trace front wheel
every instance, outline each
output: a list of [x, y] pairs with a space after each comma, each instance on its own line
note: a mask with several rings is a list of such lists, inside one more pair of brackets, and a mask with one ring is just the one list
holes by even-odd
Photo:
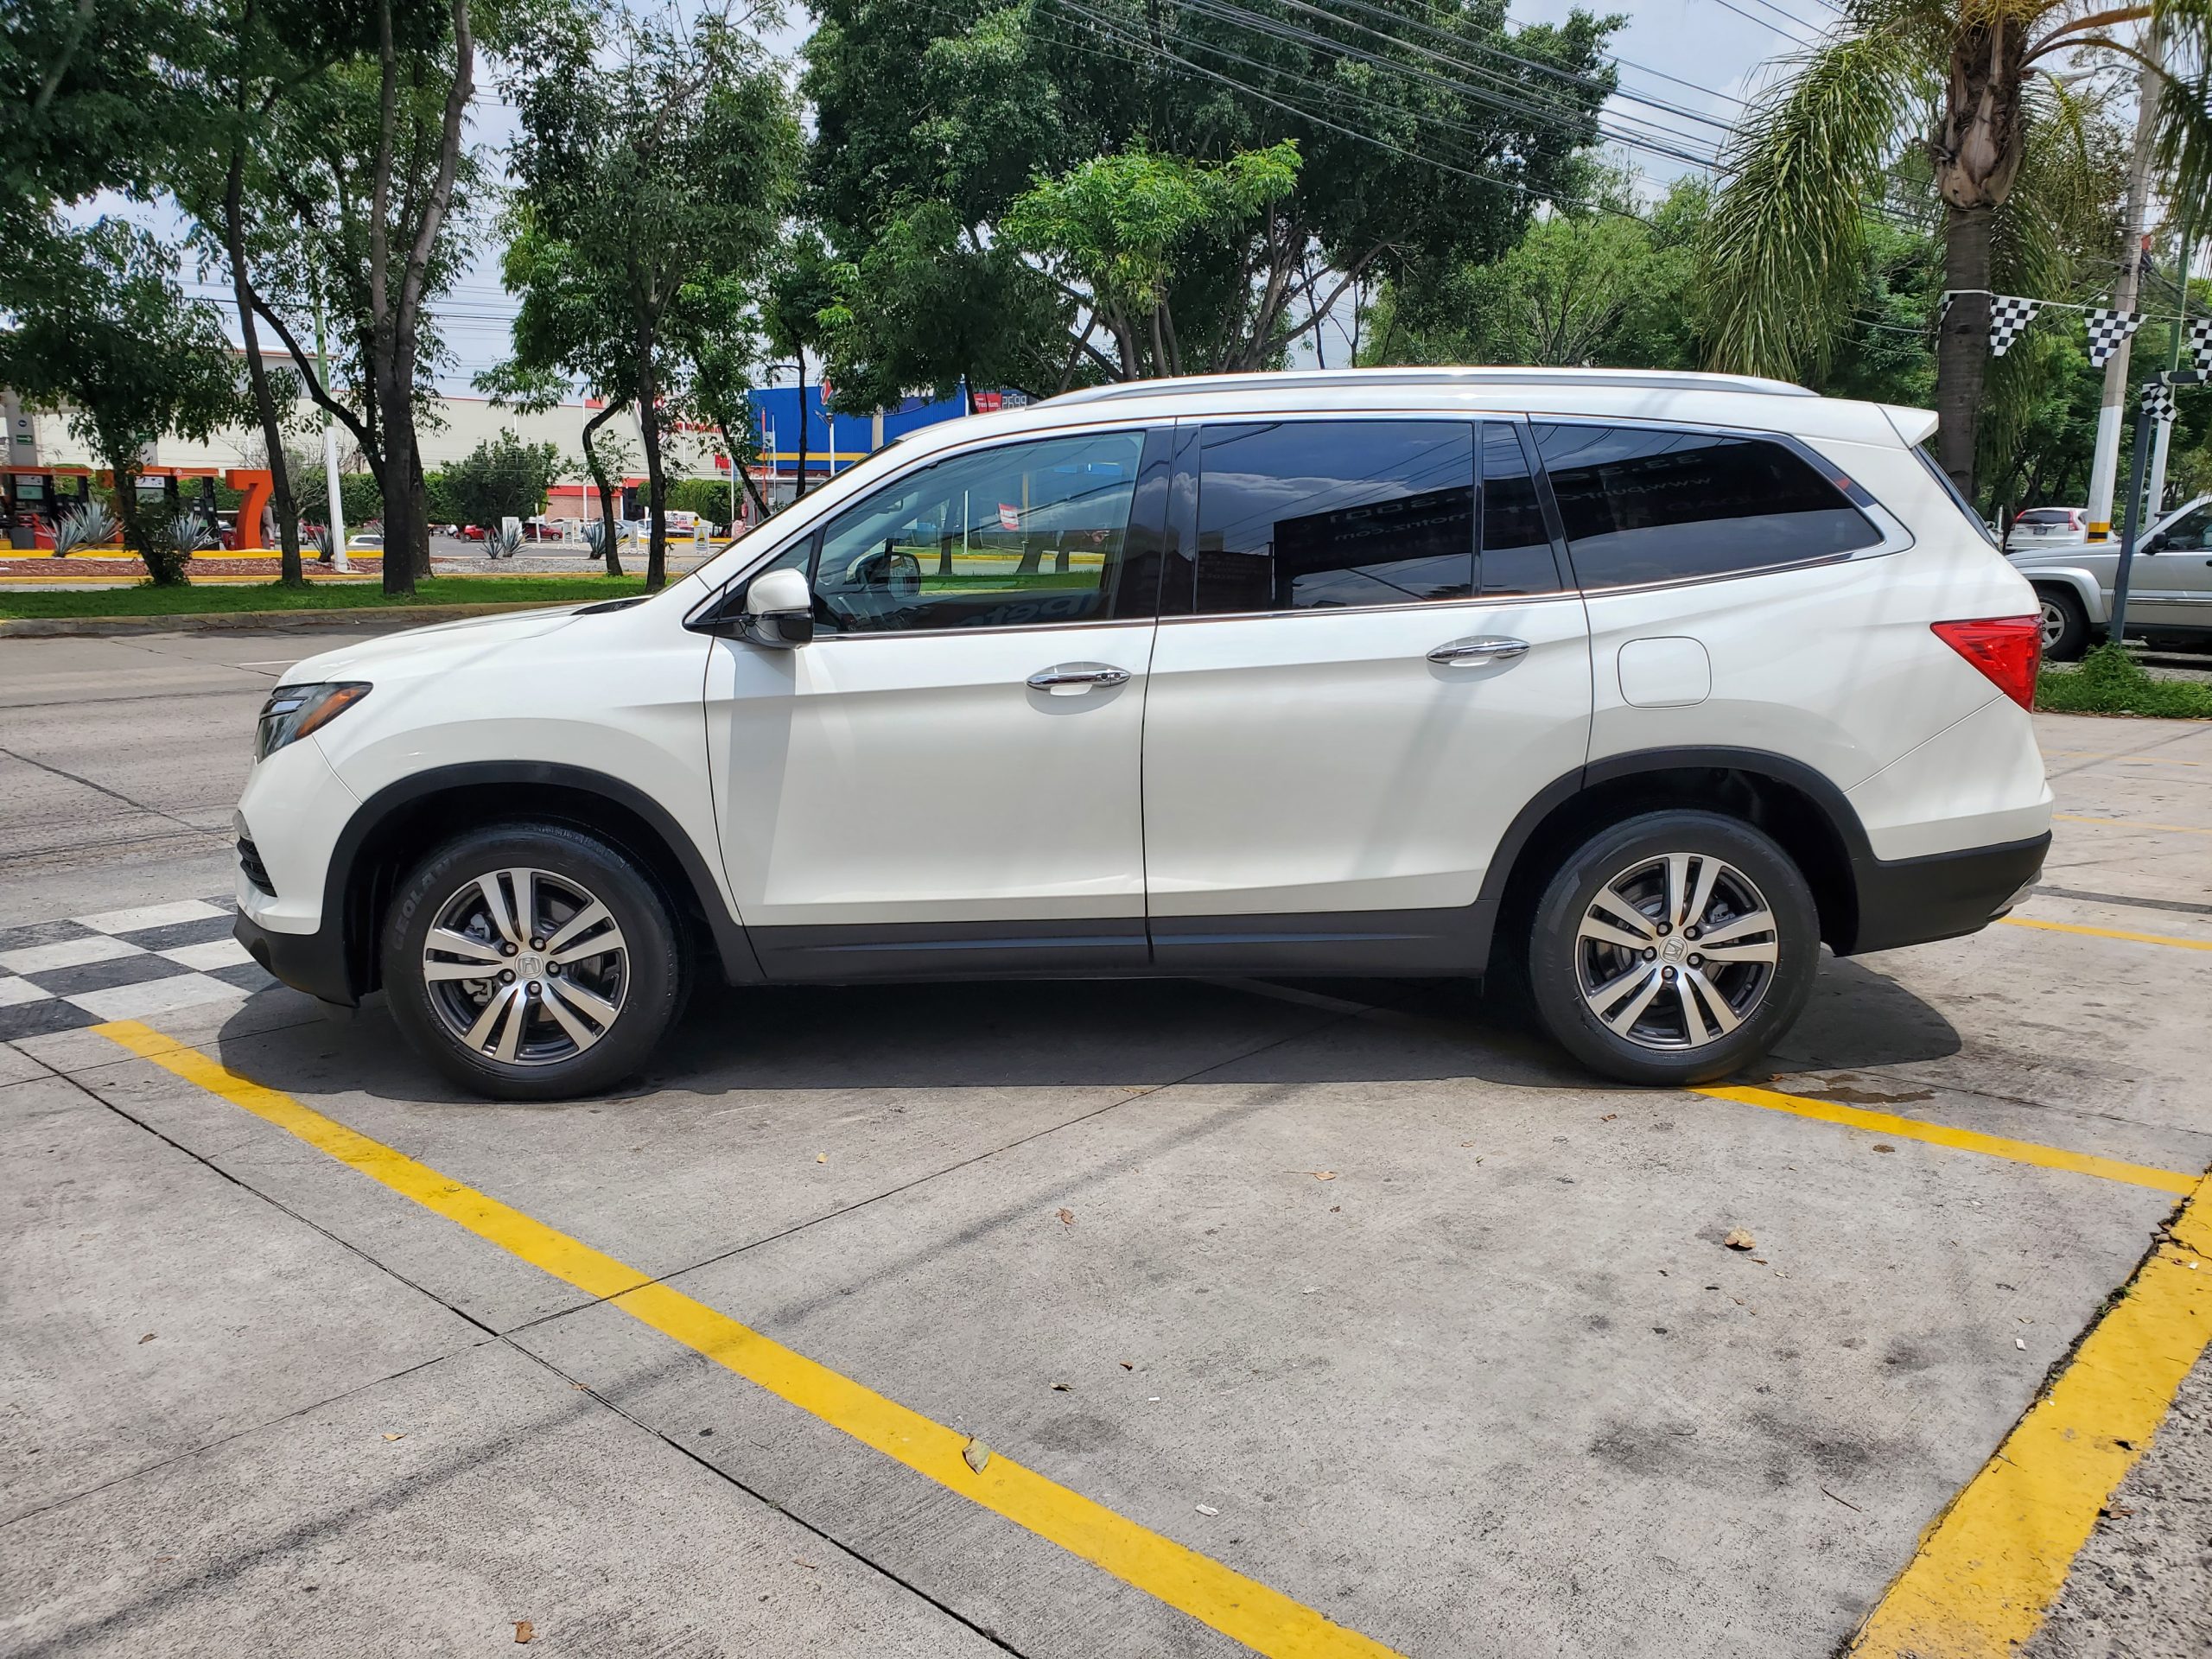
[[468, 832], [435, 850], [410, 874], [394, 899], [384, 932], [383, 975], [395, 1020], [416, 1050], [461, 1086], [494, 1098], [544, 1101], [595, 1092], [621, 1081], [644, 1064], [680, 1007], [684, 982], [679, 935], [667, 904], [649, 878], [620, 852], [568, 824], [524, 822]]
[[1536, 909], [1527, 955], [1530, 994], [1546, 1028], [1576, 1058], [1601, 1075], [1638, 1084], [1688, 1084], [1720, 1078], [1758, 1058], [1793, 1024], [1809, 994], [1819, 963], [1819, 917], [1809, 887], [1790, 858], [1764, 834], [1738, 820], [1701, 811], [1671, 810], [1642, 815], [1594, 836], [1554, 876]]

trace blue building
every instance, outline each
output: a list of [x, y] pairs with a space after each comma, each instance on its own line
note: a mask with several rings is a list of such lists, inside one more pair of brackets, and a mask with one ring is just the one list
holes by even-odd
[[[806, 388], [805, 464], [810, 479], [829, 475], [866, 458], [876, 448], [918, 429], [967, 413], [960, 396], [933, 401], [913, 397], [881, 414], [880, 433], [876, 416], [833, 414], [824, 408], [819, 386], [810, 383]], [[799, 391], [796, 385], [753, 390], [749, 394], [763, 460], [781, 481], [796, 480], [800, 448]], [[979, 408], [995, 401], [988, 393], [977, 397]]]

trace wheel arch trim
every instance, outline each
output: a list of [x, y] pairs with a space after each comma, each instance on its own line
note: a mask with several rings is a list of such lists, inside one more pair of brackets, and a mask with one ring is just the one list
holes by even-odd
[[734, 914], [707, 856], [668, 809], [636, 785], [590, 768], [556, 762], [498, 760], [454, 763], [427, 769], [391, 783], [368, 797], [348, 819], [332, 848], [325, 880], [325, 925], [336, 928], [356, 997], [369, 982], [359, 971], [374, 944], [367, 923], [357, 915], [358, 867], [372, 838], [405, 809], [442, 792], [493, 785], [553, 788], [597, 797], [639, 820], [659, 842], [690, 887], [689, 896], [704, 918], [725, 977], [732, 983], [757, 983], [763, 976], [743, 925]]

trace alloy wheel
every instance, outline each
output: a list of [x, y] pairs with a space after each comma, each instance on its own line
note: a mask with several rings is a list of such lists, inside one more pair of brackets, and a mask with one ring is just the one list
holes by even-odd
[[2055, 600], [2045, 598], [2040, 601], [2040, 611], [2042, 645], [2046, 653], [2054, 651], [2065, 633], [2067, 624], [2067, 614]]
[[1735, 866], [1702, 853], [1671, 852], [1641, 858], [1605, 882], [1589, 903], [1576, 931], [1575, 957], [1579, 990], [1589, 1012], [1616, 1035], [1643, 1048], [1664, 1051], [1695, 1049], [1731, 1034], [1758, 1009], [1773, 982], [1780, 944], [1777, 920], [1754, 882]]
[[540, 869], [516, 867], [485, 874], [454, 893], [437, 912], [422, 948], [421, 971], [429, 1003], [450, 1036], [465, 1048], [506, 1064], [537, 1067], [571, 1059], [603, 1039], [619, 1018], [630, 985], [628, 951], [620, 927], [604, 902], [574, 879]]

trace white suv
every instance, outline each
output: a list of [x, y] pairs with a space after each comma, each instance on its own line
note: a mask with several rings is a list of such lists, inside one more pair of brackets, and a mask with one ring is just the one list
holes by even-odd
[[383, 987], [401, 1029], [451, 1077], [494, 1096], [550, 1098], [607, 1087], [645, 1062], [701, 970], [737, 984], [1027, 976], [1358, 975], [1511, 976], [1557, 1040], [1602, 1074], [1651, 1084], [1719, 1077], [1758, 1056], [1800, 1012], [1820, 958], [1972, 932], [2001, 913], [2042, 866], [2051, 802], [2027, 711], [2037, 662], [2037, 604], [1921, 449], [1934, 416], [1723, 376], [1577, 371], [1394, 370], [1217, 377], [1110, 386], [925, 429], [841, 476], [657, 596], [460, 622], [363, 644], [299, 664], [270, 699], [240, 812], [240, 939], [281, 980], [340, 1004]]

